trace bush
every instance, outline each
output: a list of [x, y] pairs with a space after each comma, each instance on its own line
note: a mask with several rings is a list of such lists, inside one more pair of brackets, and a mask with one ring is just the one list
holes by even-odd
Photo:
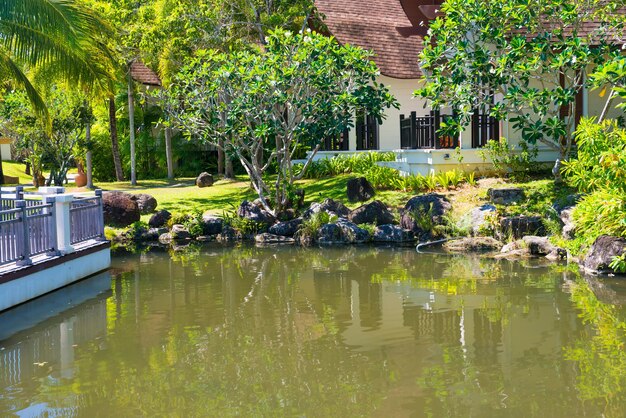
[[589, 193], [582, 198], [574, 210], [573, 215], [577, 230], [583, 232], [584, 240], [588, 245], [600, 235], [607, 234], [626, 237], [626, 130], [622, 128], [614, 121], [605, 121], [599, 124], [593, 119], [582, 119], [576, 133], [578, 152], [577, 158], [569, 162], [564, 163], [563, 171], [568, 181], [580, 191]]
[[522, 140], [517, 147], [509, 144], [507, 138], [501, 138], [499, 141], [489, 140], [480, 153], [484, 161], [491, 161], [495, 170], [501, 174], [520, 180], [527, 178], [532, 172], [537, 171], [537, 165], [536, 160], [538, 153], [537, 147], [530, 147], [528, 143]]

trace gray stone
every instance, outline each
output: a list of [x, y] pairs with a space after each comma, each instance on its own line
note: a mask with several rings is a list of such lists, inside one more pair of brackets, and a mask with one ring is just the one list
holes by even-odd
[[138, 205], [139, 209], [142, 214], [147, 214], [152, 213], [155, 211], [158, 204], [156, 199], [152, 196], [148, 194], [135, 194], [134, 197]]
[[602, 235], [596, 239], [587, 255], [583, 261], [583, 267], [587, 270], [596, 273], [615, 273], [610, 267], [610, 265], [614, 257], [623, 255], [626, 251], [626, 239], [614, 236]]
[[374, 197], [375, 193], [374, 189], [368, 180], [364, 177], [359, 177], [348, 180], [347, 185], [347, 197], [350, 202], [363, 202], [368, 200]]
[[275, 217], [260, 206], [251, 202], [244, 200], [238, 208], [237, 215], [241, 218], [247, 219], [255, 222], [266, 228], [274, 224], [276, 220]]
[[493, 189], [489, 189], [487, 193], [492, 203], [496, 204], [505, 205], [509, 205], [521, 201], [524, 197], [524, 190], [520, 188], [499, 188], [495, 189], [491, 188]]
[[350, 221], [344, 219], [340, 219], [337, 224], [341, 229], [343, 234], [346, 241], [350, 243], [363, 243], [369, 241], [370, 235], [368, 231], [359, 227], [354, 223]]
[[317, 234], [317, 242], [320, 244], [345, 244], [349, 242], [344, 235], [342, 228], [336, 224], [324, 224], [318, 229]]
[[201, 235], [197, 237], [196, 236], [196, 241], [201, 242], [210, 242], [218, 240], [216, 235]]
[[158, 241], [163, 244], [170, 244], [173, 240], [172, 234], [170, 233], [164, 233], [160, 235]]
[[376, 200], [370, 203], [365, 204], [353, 210], [349, 215], [349, 219], [356, 224], [370, 223], [378, 225], [389, 224], [394, 222], [394, 217], [387, 207], [380, 201]]
[[169, 211], [165, 210], [160, 210], [152, 215], [148, 223], [150, 227], [157, 228], [159, 228], [165, 225], [170, 218], [171, 220], [171, 214]]
[[309, 208], [303, 215], [303, 219], [308, 219], [315, 214], [321, 212], [326, 212], [330, 214], [339, 217], [347, 218], [349, 216], [350, 210], [344, 205], [340, 202], [336, 201], [332, 199], [326, 199], [321, 203], [312, 203]]
[[223, 219], [209, 214], [204, 214], [202, 218], [203, 224], [203, 230], [204, 234], [209, 235], [216, 235], [222, 233], [223, 223]]
[[273, 225], [267, 230], [271, 234], [288, 237], [293, 237], [298, 230], [303, 221], [302, 218], [298, 218], [288, 221], [280, 222]]
[[173, 239], [179, 241], [186, 240], [191, 238], [191, 236], [188, 230], [183, 225], [177, 224], [172, 226], [170, 233]]
[[384, 225], [376, 226], [372, 240], [376, 242], [398, 243], [413, 242], [415, 239], [413, 232], [409, 230], [403, 228], [397, 225], [389, 224]]
[[209, 187], [213, 185], [214, 183], [214, 179], [212, 175], [206, 172], [203, 172], [197, 177], [196, 181], [196, 185], [201, 188], [205, 187]]
[[116, 191], [104, 192], [102, 197], [103, 205], [104, 224], [119, 227], [126, 227], [140, 220], [141, 213], [137, 203], [132, 194]]
[[523, 236], [522, 240], [528, 249], [531, 255], [536, 256], [546, 256], [551, 253], [557, 250], [557, 247], [552, 244], [547, 237], [531, 236]]
[[476, 207], [469, 211], [463, 218], [464, 224], [468, 226], [472, 234], [476, 235], [480, 234], [482, 228], [487, 226], [487, 216], [492, 213], [496, 212], [496, 207], [490, 204], [485, 204], [481, 206]]
[[242, 239], [242, 236], [240, 232], [228, 225], [224, 225], [221, 233], [217, 235], [217, 241], [224, 243], [230, 243], [238, 241]]
[[407, 229], [419, 234], [431, 231], [422, 231], [415, 219], [416, 216], [430, 216], [430, 223], [437, 225], [444, 223], [444, 216], [451, 210], [452, 206], [446, 197], [442, 195], [434, 193], [430, 193], [424, 195], [416, 196], [410, 199], [405, 206], [402, 212], [400, 227]]
[[560, 215], [561, 222], [563, 223], [562, 236], [567, 239], [573, 239], [575, 236], [575, 225], [573, 219], [573, 213], [574, 207], [568, 207], [561, 210]]
[[274, 245], [277, 244], [294, 244], [295, 242], [294, 238], [288, 237], [275, 235], [268, 233], [263, 233], [255, 236], [255, 242], [258, 244]]
[[522, 216], [507, 217], [500, 220], [500, 229], [504, 237], [512, 236], [515, 240], [527, 235], [546, 236], [546, 231], [541, 218], [537, 216], [529, 216], [529, 217], [521, 215]]
[[501, 258], [517, 258], [540, 257], [544, 257], [553, 260], [563, 259], [567, 258], [567, 251], [561, 248], [555, 246], [549, 241], [547, 237], [531, 236], [524, 236], [523, 238], [512, 242], [503, 246], [498, 257]]
[[503, 248], [503, 243], [491, 237], [469, 237], [450, 241], [449, 241], [444, 244], [444, 248], [450, 251], [456, 252], [493, 251], [499, 251]]

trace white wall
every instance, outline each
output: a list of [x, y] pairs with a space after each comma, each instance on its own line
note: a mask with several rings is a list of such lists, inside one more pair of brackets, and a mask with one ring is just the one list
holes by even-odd
[[11, 148], [10, 144], [0, 144], [0, 152], [2, 156], [2, 160], [11, 160]]

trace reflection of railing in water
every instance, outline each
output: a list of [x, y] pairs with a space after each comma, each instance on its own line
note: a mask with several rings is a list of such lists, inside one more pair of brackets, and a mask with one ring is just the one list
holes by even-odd
[[[0, 343], [0, 388], [18, 384], [35, 376], [39, 368], [54, 366], [66, 377], [71, 374], [75, 346], [95, 339], [106, 334], [106, 298], [109, 293], [102, 293], [110, 289], [110, 273], [104, 273], [69, 287], [60, 292], [56, 292], [0, 315], [1, 323], [13, 324], [17, 329], [6, 331], [18, 333]], [[20, 320], [30, 333], [26, 336], [20, 328]], [[68, 311], [69, 300], [72, 304]], [[41, 322], [32, 328], [35, 322]], [[7, 335], [0, 335], [4, 339]]]

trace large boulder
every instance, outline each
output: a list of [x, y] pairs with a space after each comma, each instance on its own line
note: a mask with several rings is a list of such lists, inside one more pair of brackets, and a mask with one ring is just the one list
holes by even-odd
[[228, 225], [224, 225], [221, 233], [217, 235], [217, 241], [224, 243], [231, 243], [236, 242], [242, 239], [242, 236], [240, 232]]
[[274, 224], [276, 220], [274, 216], [261, 207], [260, 205], [244, 200], [238, 208], [237, 215], [241, 218], [256, 222], [256, 223], [266, 227], [266, 228]]
[[368, 231], [359, 227], [354, 223], [350, 221], [344, 219], [340, 219], [336, 224], [341, 228], [343, 234], [346, 241], [350, 243], [363, 243], [369, 241], [370, 235]]
[[271, 226], [268, 230], [269, 233], [275, 235], [287, 237], [293, 237], [298, 230], [303, 221], [302, 218], [297, 218], [289, 221], [281, 222], [277, 223]]
[[376, 242], [393, 243], [401, 243], [414, 242], [415, 238], [413, 232], [409, 230], [405, 229], [397, 225], [389, 224], [381, 225], [376, 227], [373, 234], [372, 241]]
[[535, 216], [525, 216], [521, 215], [519, 216], [507, 217], [500, 219], [500, 230], [504, 237], [512, 236], [515, 239], [519, 239], [527, 235], [546, 236], [546, 231], [541, 217]]
[[503, 246], [503, 243], [491, 237], [468, 237], [449, 241], [444, 244], [444, 248], [449, 251], [456, 252], [472, 252], [495, 251], [500, 251]]
[[349, 242], [345, 236], [342, 229], [339, 225], [330, 223], [331, 224], [325, 224], [320, 227], [317, 232], [317, 242], [320, 244], [345, 244]]
[[609, 267], [614, 257], [623, 255], [626, 251], [626, 239], [607, 235], [602, 235], [596, 239], [589, 252], [583, 261], [583, 267], [587, 270], [596, 273], [613, 273], [614, 271]]
[[202, 218], [203, 224], [203, 230], [204, 234], [209, 235], [216, 235], [221, 233], [223, 228], [223, 219], [219, 217], [214, 216], [210, 214], [204, 214]]
[[370, 203], [365, 204], [353, 210], [349, 215], [349, 219], [356, 224], [372, 223], [378, 225], [389, 224], [394, 222], [394, 217], [385, 204], [377, 200]]
[[366, 201], [370, 199], [375, 196], [375, 191], [373, 187], [368, 180], [364, 177], [350, 179], [347, 183], [347, 197], [350, 202], [362, 202]]
[[308, 219], [315, 214], [321, 212], [326, 212], [331, 215], [334, 215], [340, 218], [348, 218], [350, 211], [345, 205], [338, 201], [329, 198], [320, 203], [315, 202], [311, 204], [309, 208], [303, 215], [303, 219]]
[[141, 214], [137, 203], [132, 194], [116, 191], [111, 192], [104, 192], [102, 197], [103, 205], [104, 222], [107, 225], [118, 227], [126, 227], [140, 220]]
[[171, 217], [172, 216], [170, 212], [166, 210], [160, 210], [152, 215], [148, 223], [151, 228], [159, 228], [164, 226]]
[[405, 206], [402, 212], [401, 220], [400, 224], [402, 228], [410, 230], [416, 233], [428, 232], [419, 227], [419, 223], [416, 221], [417, 217], [427, 216], [430, 217], [429, 223], [433, 225], [443, 224], [444, 220], [444, 216], [451, 210], [452, 206], [446, 197], [442, 195], [434, 193], [430, 193], [424, 195], [416, 196], [410, 199]]
[[521, 188], [495, 188], [489, 189], [487, 193], [492, 203], [496, 204], [505, 205], [509, 205], [521, 201], [524, 197], [524, 190]]
[[148, 194], [142, 194], [137, 194], [133, 195], [135, 200], [136, 200], [140, 211], [143, 214], [148, 214], [154, 212], [158, 204], [157, 200], [152, 196]]
[[489, 204], [484, 204], [484, 205], [471, 209], [463, 218], [463, 224], [469, 226], [470, 232], [474, 235], [479, 235], [484, 228], [488, 226], [488, 216], [496, 212], [496, 206]]
[[500, 251], [498, 257], [503, 258], [539, 257], [545, 257], [552, 260], [565, 259], [567, 258], [567, 250], [554, 246], [547, 237], [531, 236], [524, 236], [523, 238], [504, 245]]
[[178, 224], [172, 226], [170, 233], [173, 239], [178, 241], [187, 240], [191, 238], [191, 236], [187, 228], [182, 225]]
[[199, 188], [208, 187], [212, 186], [214, 183], [214, 179], [212, 175], [206, 172], [202, 172], [196, 179], [196, 184]]

